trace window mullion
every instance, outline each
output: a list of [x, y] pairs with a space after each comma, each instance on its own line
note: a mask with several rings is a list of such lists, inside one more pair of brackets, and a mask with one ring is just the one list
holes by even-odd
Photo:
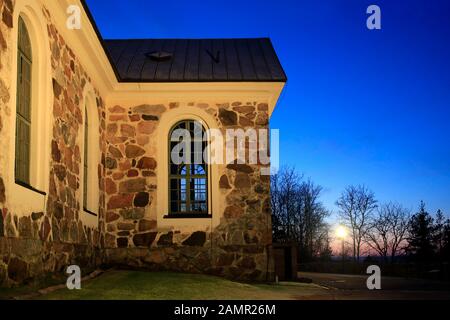
[[[191, 212], [191, 194], [190, 190], [191, 178], [191, 161], [192, 163], [191, 154], [191, 143], [188, 143], [186, 148], [187, 158], [188, 160], [186, 164], [185, 162], [186, 168], [186, 198], [187, 212]], [[190, 134], [190, 127], [189, 129], [190, 122], [186, 120], [186, 127], [189, 132], [189, 136]]]

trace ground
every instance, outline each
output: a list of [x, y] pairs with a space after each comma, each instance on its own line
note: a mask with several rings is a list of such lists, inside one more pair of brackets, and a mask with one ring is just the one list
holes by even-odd
[[321, 297], [316, 297], [319, 299], [345, 299], [343, 300], [356, 299], [373, 300], [378, 299], [401, 300], [406, 299], [417, 300], [440, 299], [450, 299], [450, 283], [430, 280], [402, 278], [398, 277], [388, 277], [382, 276], [381, 281], [382, 290], [377, 290], [371, 291], [367, 289], [366, 281], [368, 276], [360, 275], [332, 274], [299, 272], [299, 277], [304, 277], [312, 280], [314, 284], [328, 288], [329, 292]]
[[83, 281], [81, 290], [69, 290], [65, 288], [43, 295], [24, 295], [37, 290], [36, 288], [20, 288], [12, 290], [0, 290], [0, 299], [15, 298], [20, 298], [53, 300], [57, 299], [74, 300], [114, 299], [135, 300], [188, 300], [192, 299], [209, 300], [314, 300], [393, 299], [450, 299], [450, 293], [448, 284], [436, 283], [427, 281], [395, 278], [382, 278], [382, 285], [384, 289], [380, 291], [369, 291], [365, 286], [366, 277], [362, 276], [309, 273], [300, 273], [300, 276], [312, 279], [314, 283], [310, 284], [287, 282], [283, 282], [279, 284], [243, 284], [212, 276], [184, 274], [165, 272], [148, 272], [113, 270], [105, 273], [94, 279]]

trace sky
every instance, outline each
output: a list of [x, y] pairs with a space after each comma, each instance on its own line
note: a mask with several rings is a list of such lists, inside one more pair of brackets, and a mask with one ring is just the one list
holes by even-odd
[[[271, 119], [271, 127], [280, 130], [280, 164], [292, 166], [323, 188], [322, 202], [333, 212], [338, 212], [334, 204], [346, 185], [363, 184], [372, 189], [380, 202], [395, 201], [414, 211], [418, 208], [420, 200], [425, 201], [429, 212], [433, 213], [439, 208], [449, 215], [450, 211], [450, 16], [450, 1], [446, 0], [320, 0], [280, 0], [272, 1], [250, 0], [205, 1], [103, 0], [86, 0], [105, 39], [124, 38], [225, 38], [270, 37], [289, 79]], [[368, 30], [366, 26], [366, 9], [373, 3], [381, 8], [381, 30]]]

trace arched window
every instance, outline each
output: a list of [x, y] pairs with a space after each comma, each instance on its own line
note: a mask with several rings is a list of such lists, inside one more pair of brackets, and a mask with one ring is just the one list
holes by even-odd
[[189, 217], [202, 217], [209, 214], [208, 197], [208, 166], [203, 156], [204, 151], [207, 145], [206, 133], [204, 127], [200, 122], [191, 120], [184, 120], [176, 124], [170, 132], [169, 139], [169, 212], [169, 216]]
[[9, 187], [8, 200], [10, 209], [18, 216], [29, 215], [30, 212], [42, 212], [46, 210], [46, 203], [45, 196], [49, 191], [51, 158], [52, 132], [52, 108], [54, 101], [54, 94], [52, 86], [52, 77], [51, 56], [47, 25], [47, 21], [42, 10], [42, 5], [39, 1], [21, 0], [16, 0], [14, 5], [13, 26], [11, 33], [15, 39], [10, 60], [12, 64], [11, 70], [13, 76], [11, 86], [12, 93], [11, 95], [13, 123], [9, 127], [8, 158], [9, 178], [7, 183]]
[[30, 166], [31, 140], [32, 112], [31, 108], [32, 78], [32, 51], [30, 37], [25, 23], [21, 17], [19, 17], [18, 30], [18, 53], [17, 68], [18, 72], [17, 81], [17, 93], [16, 116], [16, 137], [15, 160], [15, 180], [25, 184], [30, 185]]
[[[98, 217], [99, 197], [99, 185], [98, 166], [100, 162], [99, 143], [99, 127], [97, 109], [95, 99], [91, 94], [87, 94], [85, 99], [84, 112], [84, 121], [82, 138], [83, 140], [83, 154], [82, 158], [83, 164], [82, 197], [81, 202], [83, 206], [83, 211], [88, 215]], [[97, 218], [91, 221], [94, 227], [97, 222]]]

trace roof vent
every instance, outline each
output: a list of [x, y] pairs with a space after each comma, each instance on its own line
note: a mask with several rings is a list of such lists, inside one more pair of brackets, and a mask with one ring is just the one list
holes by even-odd
[[151, 52], [146, 54], [147, 57], [154, 61], [160, 62], [169, 61], [173, 56], [173, 54], [171, 53], [166, 52], [162, 51], [154, 51], [156, 52]]

